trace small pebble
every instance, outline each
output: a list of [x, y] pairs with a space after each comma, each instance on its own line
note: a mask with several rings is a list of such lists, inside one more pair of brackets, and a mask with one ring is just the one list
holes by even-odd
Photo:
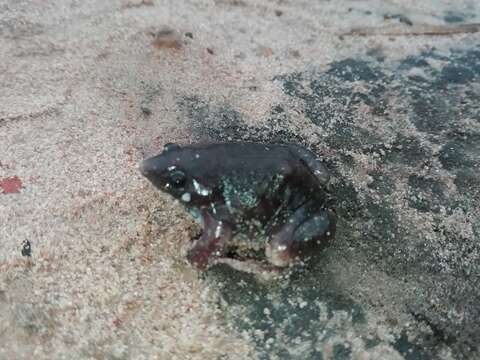
[[31, 245], [29, 241], [28, 240], [24, 240], [22, 243], [22, 247], [21, 252], [22, 256], [31, 257]]

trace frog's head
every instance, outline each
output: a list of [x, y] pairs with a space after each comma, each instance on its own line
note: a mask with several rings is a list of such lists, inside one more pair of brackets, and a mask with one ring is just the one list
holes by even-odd
[[208, 168], [212, 169], [212, 164], [208, 157], [202, 155], [202, 150], [190, 147], [181, 147], [176, 144], [170, 143], [165, 145], [162, 153], [156, 156], [143, 160], [140, 164], [139, 168], [143, 175], [152, 182], [154, 186], [178, 199], [187, 206], [197, 206], [210, 203], [212, 199], [212, 191], [208, 183], [210, 178]]

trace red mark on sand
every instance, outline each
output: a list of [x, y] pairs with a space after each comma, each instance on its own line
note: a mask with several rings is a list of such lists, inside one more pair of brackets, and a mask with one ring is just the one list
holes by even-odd
[[8, 194], [19, 193], [22, 186], [22, 184], [21, 179], [16, 176], [12, 176], [14, 177], [11, 177], [0, 180], [0, 189], [3, 190], [2, 194]]

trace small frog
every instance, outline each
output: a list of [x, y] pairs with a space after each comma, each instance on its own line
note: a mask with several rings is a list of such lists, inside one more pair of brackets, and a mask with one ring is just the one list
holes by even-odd
[[269, 268], [281, 269], [304, 259], [327, 243], [334, 236], [336, 225], [335, 211], [330, 206], [332, 201], [327, 189], [330, 176], [326, 168], [314, 154], [301, 146], [290, 144], [232, 143], [195, 144], [181, 147], [176, 144], [170, 143], [165, 145], [162, 154], [144, 160], [140, 165], [140, 170], [156, 187], [178, 199], [203, 226], [203, 233], [188, 253], [188, 260], [198, 268], [203, 270], [215, 263], [225, 263], [237, 269], [248, 271], [254, 267], [258, 269]]

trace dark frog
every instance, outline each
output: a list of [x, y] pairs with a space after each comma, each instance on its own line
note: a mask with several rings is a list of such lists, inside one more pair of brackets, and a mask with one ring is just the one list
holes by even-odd
[[311, 151], [296, 145], [269, 145], [257, 143], [218, 143], [216, 144], [192, 145], [181, 147], [175, 144], [167, 144], [160, 155], [146, 159], [140, 165], [141, 171], [156, 187], [182, 202], [189, 211], [203, 226], [203, 233], [188, 253], [188, 260], [202, 270], [212, 264], [222, 262], [247, 271], [245, 264], [264, 267], [281, 268], [302, 260], [326, 244], [335, 234], [336, 214], [330, 207], [332, 201], [327, 191], [329, 176], [327, 169]]

